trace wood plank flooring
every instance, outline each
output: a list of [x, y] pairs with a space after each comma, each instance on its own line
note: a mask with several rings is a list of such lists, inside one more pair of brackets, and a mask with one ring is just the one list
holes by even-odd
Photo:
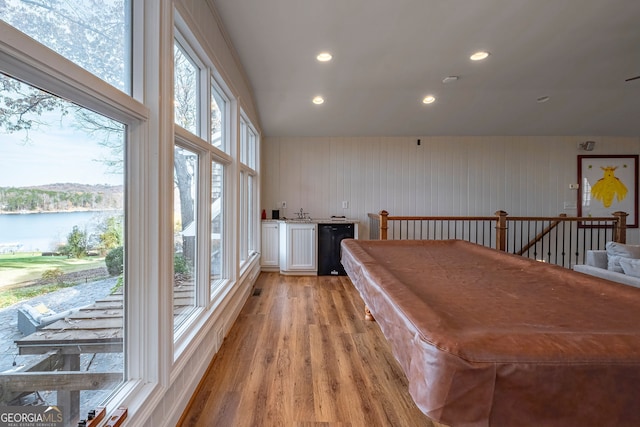
[[364, 303], [347, 277], [343, 276], [298, 277], [282, 276], [277, 273], [261, 273], [255, 286], [261, 293], [250, 297], [214, 359], [182, 417], [179, 425], [186, 427], [199, 426], [293, 426], [297, 427], [338, 426], [436, 426], [416, 406], [408, 393], [407, 379], [392, 354], [390, 348], [376, 323], [363, 320]]

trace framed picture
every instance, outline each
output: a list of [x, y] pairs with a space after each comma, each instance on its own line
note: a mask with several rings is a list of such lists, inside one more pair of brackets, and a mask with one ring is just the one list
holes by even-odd
[[577, 213], [579, 217], [610, 217], [614, 212], [619, 211], [629, 213], [626, 224], [628, 228], [638, 228], [638, 155], [579, 155], [578, 160], [578, 171], [579, 187], [578, 192]]

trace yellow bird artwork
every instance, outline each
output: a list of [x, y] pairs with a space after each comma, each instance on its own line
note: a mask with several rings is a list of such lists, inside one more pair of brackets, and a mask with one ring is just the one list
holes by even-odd
[[615, 176], [615, 171], [617, 167], [608, 166], [600, 168], [604, 171], [604, 176], [597, 181], [591, 188], [591, 194], [593, 198], [602, 201], [604, 207], [609, 208], [616, 196], [618, 203], [625, 198], [628, 192], [627, 188], [621, 180]]

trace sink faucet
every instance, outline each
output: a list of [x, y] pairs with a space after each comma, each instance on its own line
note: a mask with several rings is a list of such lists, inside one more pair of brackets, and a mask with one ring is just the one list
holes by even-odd
[[308, 213], [305, 213], [301, 207], [300, 210], [300, 211], [296, 213], [298, 218], [298, 219], [302, 220], [307, 219], [311, 219], [308, 217]]

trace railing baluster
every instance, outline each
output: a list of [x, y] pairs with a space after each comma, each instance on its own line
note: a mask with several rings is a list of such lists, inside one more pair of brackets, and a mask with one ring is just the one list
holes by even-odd
[[[570, 268], [577, 263], [584, 262], [584, 255], [588, 249], [604, 249], [605, 243], [612, 240], [619, 241], [626, 241], [626, 214], [618, 212], [611, 218], [572, 218], [561, 215], [557, 217], [509, 217], [505, 212], [499, 211], [493, 217], [392, 217], [384, 210], [377, 214], [369, 214], [369, 237], [373, 239], [382, 239], [389, 238], [398, 240], [405, 239], [461, 239], [494, 248], [498, 248], [496, 241], [500, 237], [502, 250]], [[501, 225], [497, 226], [499, 220]]]
[[566, 222], [562, 222], [562, 237], [563, 235], [562, 242], [562, 266], [566, 266], [566, 256], [565, 251], [566, 231]]

